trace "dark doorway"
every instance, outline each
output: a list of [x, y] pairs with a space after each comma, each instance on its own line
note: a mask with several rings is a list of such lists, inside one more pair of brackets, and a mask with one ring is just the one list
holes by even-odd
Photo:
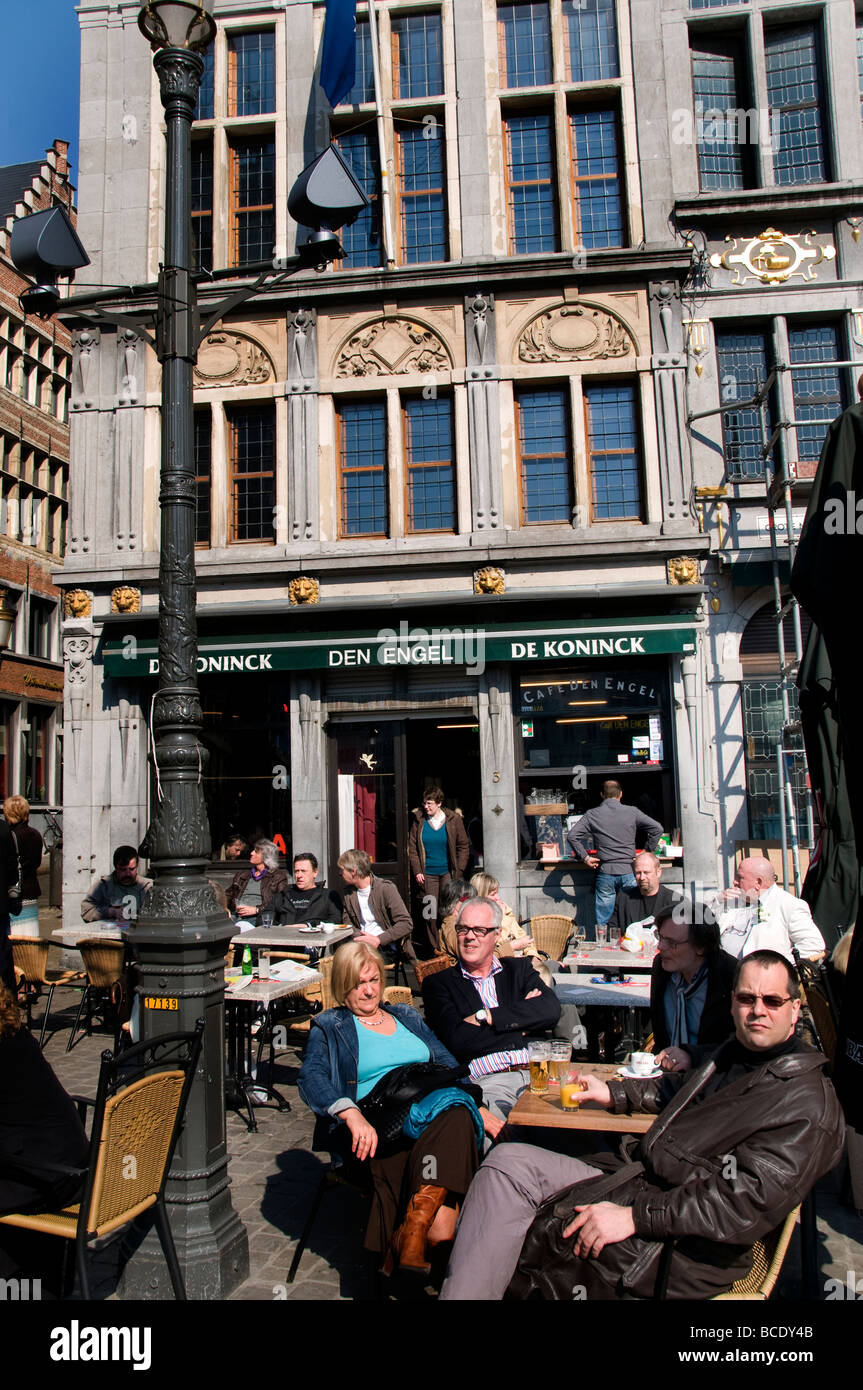
[[481, 862], [482, 841], [478, 728], [470, 712], [435, 718], [422, 716], [330, 723], [330, 794], [331, 858], [328, 881], [338, 886], [340, 879], [336, 862], [344, 848], [364, 849], [373, 860], [376, 874], [393, 881], [407, 904], [411, 905], [411, 878], [407, 850], [412, 808], [420, 806], [424, 789], [435, 784], [443, 787], [447, 807], [461, 811], [474, 848], [471, 867]]

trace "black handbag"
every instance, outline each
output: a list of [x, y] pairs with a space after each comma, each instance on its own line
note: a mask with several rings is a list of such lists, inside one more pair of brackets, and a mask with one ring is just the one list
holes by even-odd
[[436, 1062], [405, 1064], [394, 1068], [383, 1076], [368, 1095], [356, 1103], [364, 1117], [375, 1128], [381, 1145], [393, 1144], [401, 1138], [403, 1125], [413, 1103], [424, 1098], [434, 1091], [458, 1084], [459, 1080], [468, 1073], [467, 1065], [452, 1069]]

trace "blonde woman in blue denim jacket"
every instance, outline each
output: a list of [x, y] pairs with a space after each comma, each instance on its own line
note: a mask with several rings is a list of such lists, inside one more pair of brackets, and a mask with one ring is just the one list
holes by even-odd
[[411, 1007], [381, 1003], [386, 968], [379, 952], [364, 942], [351, 942], [336, 951], [331, 988], [339, 1006], [312, 1018], [308, 1047], [297, 1085], [303, 1100], [318, 1116], [330, 1120], [328, 1145], [349, 1164], [368, 1163], [374, 1195], [365, 1241], [365, 1248], [384, 1255], [384, 1271], [390, 1273], [397, 1259], [401, 1268], [427, 1274], [430, 1268], [429, 1248], [452, 1240], [458, 1206], [479, 1163], [471, 1111], [459, 1105], [438, 1115], [415, 1142], [406, 1137], [398, 1151], [385, 1157], [376, 1156], [378, 1135], [357, 1104], [388, 1071], [408, 1063], [431, 1062], [456, 1069], [459, 1065]]

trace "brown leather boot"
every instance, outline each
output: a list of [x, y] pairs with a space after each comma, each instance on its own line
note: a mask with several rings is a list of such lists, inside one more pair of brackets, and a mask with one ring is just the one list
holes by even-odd
[[421, 1185], [410, 1201], [404, 1221], [392, 1238], [400, 1268], [425, 1273], [430, 1273], [430, 1264], [427, 1254], [427, 1235], [434, 1218], [447, 1195], [445, 1188], [428, 1184]]

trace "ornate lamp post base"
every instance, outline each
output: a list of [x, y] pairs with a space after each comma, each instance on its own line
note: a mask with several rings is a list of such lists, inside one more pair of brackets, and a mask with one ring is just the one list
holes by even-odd
[[[166, 1191], [169, 1218], [189, 1298], [199, 1300], [224, 1299], [249, 1276], [248, 1234], [232, 1206], [229, 1186], [224, 1104], [223, 983], [224, 957], [233, 928], [229, 918], [219, 909], [205, 880], [163, 890], [156, 884], [146, 906], [158, 910], [159, 898], [171, 893], [171, 905], [185, 903], [193, 910], [168, 922], [143, 917], [131, 930], [141, 971], [140, 997], [146, 1025], [158, 1021], [159, 1031], [192, 1031], [199, 1016], [206, 1020], [198, 1083], [193, 1087]], [[119, 1292], [123, 1299], [172, 1299], [173, 1293], [161, 1245], [154, 1228], [144, 1236], [134, 1228], [124, 1242], [123, 1257], [126, 1261]], [[212, 905], [212, 914], [199, 915], [203, 904]], [[146, 1026], [148, 1036], [156, 1029]]]

